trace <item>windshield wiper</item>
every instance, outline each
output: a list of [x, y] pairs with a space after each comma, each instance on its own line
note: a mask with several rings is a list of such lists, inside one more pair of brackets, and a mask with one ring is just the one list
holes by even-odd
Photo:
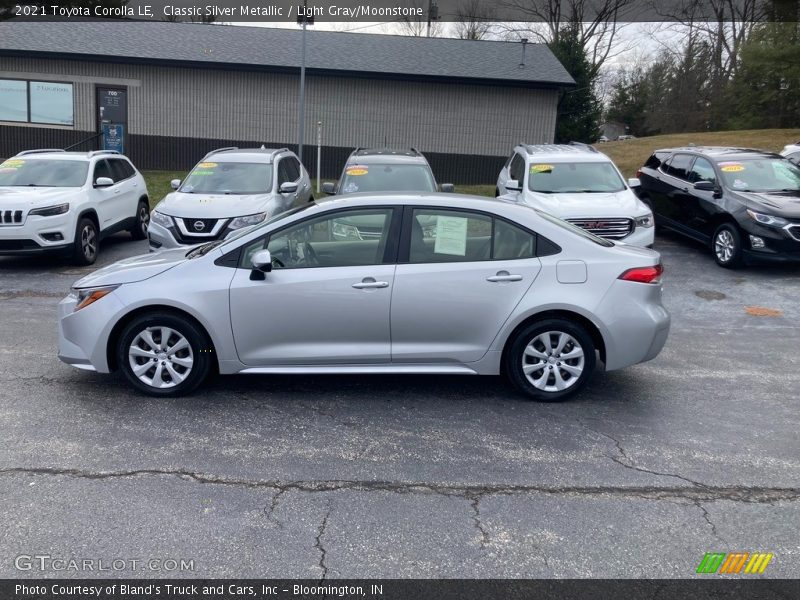
[[186, 258], [194, 258], [199, 256], [203, 256], [218, 246], [222, 244], [224, 240], [215, 240], [198, 247], [191, 250], [186, 254]]

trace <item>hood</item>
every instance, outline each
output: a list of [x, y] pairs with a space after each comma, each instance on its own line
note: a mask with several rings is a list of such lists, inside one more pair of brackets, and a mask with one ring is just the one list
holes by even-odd
[[184, 218], [225, 218], [249, 215], [269, 211], [276, 203], [273, 193], [245, 195], [173, 192], [167, 195], [164, 199], [155, 209], [169, 216]]
[[642, 215], [651, 211], [639, 200], [631, 190], [626, 189], [619, 192], [607, 193], [559, 193], [549, 194], [533, 192], [528, 190], [524, 192], [524, 203], [563, 219], [572, 218], [623, 217], [629, 218]]
[[800, 218], [800, 191], [795, 191], [791, 192], [766, 192], [762, 193], [750, 192], [734, 192], [733, 195], [739, 198], [745, 203], [747, 207], [758, 212], [763, 212], [777, 216], [792, 219], [796, 219]]
[[185, 256], [191, 247], [184, 247], [175, 249], [131, 257], [114, 263], [98, 270], [82, 278], [73, 284], [73, 287], [80, 288], [137, 282], [147, 279], [164, 272], [185, 261]]
[[5, 209], [24, 209], [56, 203], [68, 201], [75, 192], [81, 188], [54, 187], [31, 187], [8, 186], [6, 187], [0, 187], [0, 205]]

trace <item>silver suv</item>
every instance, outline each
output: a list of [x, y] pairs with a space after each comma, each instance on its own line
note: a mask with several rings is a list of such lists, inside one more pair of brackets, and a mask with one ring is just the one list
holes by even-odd
[[438, 186], [428, 162], [424, 155], [415, 148], [405, 150], [382, 148], [356, 148], [349, 156], [337, 184], [325, 182], [322, 189], [327, 194], [346, 194], [360, 192], [454, 192], [454, 185], [446, 183]]
[[149, 238], [151, 251], [201, 243], [224, 238], [237, 230], [257, 224], [280, 213], [313, 200], [309, 175], [294, 153], [286, 148], [274, 149], [263, 148], [245, 149], [230, 147], [211, 151], [194, 167], [185, 180], [173, 180], [171, 184], [175, 192], [168, 194], [155, 208], [152, 214]]
[[625, 182], [619, 170], [609, 157], [588, 145], [573, 142], [567, 145], [531, 145], [521, 144], [516, 147], [499, 174], [496, 194], [541, 210], [570, 222], [599, 236], [633, 245], [648, 247], [654, 244], [654, 222], [651, 210], [638, 198], [631, 188], [640, 185], [636, 178]]

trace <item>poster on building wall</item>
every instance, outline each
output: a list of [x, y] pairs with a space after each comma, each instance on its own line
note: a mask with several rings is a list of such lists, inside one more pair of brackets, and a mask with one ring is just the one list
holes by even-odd
[[104, 123], [102, 126], [102, 149], [107, 150], [112, 150], [124, 155], [124, 139], [125, 129], [124, 125], [118, 124], [112, 124]]

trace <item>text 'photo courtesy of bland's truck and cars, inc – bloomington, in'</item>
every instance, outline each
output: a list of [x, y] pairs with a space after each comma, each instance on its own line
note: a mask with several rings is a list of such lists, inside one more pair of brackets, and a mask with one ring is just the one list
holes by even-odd
[[0, 597], [5, 598], [601, 598], [797, 598], [800, 507], [798, 270], [800, 252], [800, 8], [794, 0], [670, 1], [659, 5], [632, 0], [499, 3], [445, 0], [418, 3], [244, 4], [109, 2], [0, 3], [0, 476], [5, 520], [0, 542]]

